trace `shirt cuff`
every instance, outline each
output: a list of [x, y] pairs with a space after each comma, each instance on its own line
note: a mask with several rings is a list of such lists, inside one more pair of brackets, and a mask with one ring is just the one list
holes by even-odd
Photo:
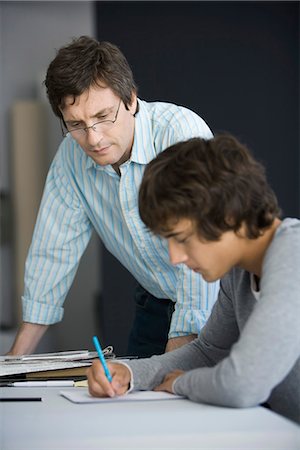
[[169, 339], [181, 336], [194, 334], [198, 335], [205, 324], [210, 314], [210, 311], [205, 311], [197, 309], [184, 309], [176, 307], [172, 317], [169, 334]]
[[63, 317], [64, 312], [64, 308], [59, 306], [45, 303], [35, 302], [37, 301], [28, 300], [24, 297], [22, 297], [23, 319], [24, 322], [34, 323], [46, 325], [50, 325], [61, 321]]

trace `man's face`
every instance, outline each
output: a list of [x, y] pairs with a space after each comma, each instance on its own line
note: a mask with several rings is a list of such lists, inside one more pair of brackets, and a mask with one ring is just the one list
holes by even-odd
[[223, 233], [218, 241], [210, 241], [202, 240], [197, 233], [195, 225], [190, 219], [180, 219], [172, 228], [172, 230], [164, 236], [168, 241], [170, 262], [174, 265], [182, 263], [194, 271], [200, 273], [207, 282], [212, 282], [223, 277], [232, 267], [243, 264], [243, 256], [246, 240], [243, 236], [231, 231]]
[[85, 131], [71, 133], [73, 137], [78, 143], [87, 155], [93, 159], [98, 164], [102, 166], [111, 165], [116, 168], [130, 158], [134, 136], [134, 126], [135, 120], [133, 115], [136, 110], [136, 94], [132, 95], [132, 103], [127, 111], [123, 102], [113, 92], [109, 87], [96, 85], [91, 87], [75, 99], [72, 95], [65, 98], [65, 106], [62, 110], [62, 114], [68, 130], [90, 127], [97, 122], [108, 120], [115, 121], [114, 123], [108, 122], [104, 122], [98, 125], [95, 129], [89, 128]]

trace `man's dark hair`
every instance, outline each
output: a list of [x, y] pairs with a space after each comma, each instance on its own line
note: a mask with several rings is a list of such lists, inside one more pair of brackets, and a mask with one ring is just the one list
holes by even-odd
[[280, 213], [275, 195], [267, 182], [263, 166], [254, 159], [247, 148], [230, 135], [220, 135], [210, 140], [195, 138], [175, 144], [164, 151], [148, 164], [145, 170], [139, 193], [139, 209], [141, 218], [147, 227], [156, 234], [165, 234], [171, 231], [172, 226], [180, 219], [190, 219], [196, 224], [198, 235], [205, 240], [214, 241], [218, 240], [222, 233], [231, 230], [237, 232], [244, 223], [248, 239], [257, 238], [265, 229], [269, 227]]
[[105, 85], [110, 88], [123, 102], [127, 109], [132, 102], [132, 92], [137, 93], [137, 88], [133, 78], [133, 75], [127, 60], [118, 47], [108, 42], [100, 42], [88, 36], [82, 36], [72, 41], [69, 45], [59, 49], [56, 56], [50, 64], [47, 71], [45, 82], [48, 98], [55, 115], [62, 118], [60, 109], [64, 109], [64, 101], [66, 96], [74, 96], [74, 100], [93, 85]]

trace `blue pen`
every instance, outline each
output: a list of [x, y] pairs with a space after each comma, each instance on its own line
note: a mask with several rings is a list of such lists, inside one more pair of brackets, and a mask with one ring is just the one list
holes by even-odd
[[98, 336], [93, 336], [93, 342], [96, 350], [98, 354], [99, 358], [104, 370], [106, 376], [110, 383], [112, 381], [112, 377], [107, 366], [99, 341], [97, 337]]

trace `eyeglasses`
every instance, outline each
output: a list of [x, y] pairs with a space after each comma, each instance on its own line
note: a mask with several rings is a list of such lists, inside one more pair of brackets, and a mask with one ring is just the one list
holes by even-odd
[[[64, 121], [61, 120], [61, 127], [62, 133], [64, 137], [68, 136], [70, 134], [76, 139], [85, 136], [88, 130], [91, 129], [95, 132], [99, 132], [102, 129], [107, 129], [111, 128], [113, 124], [117, 121], [119, 111], [121, 103], [121, 99], [120, 99], [116, 113], [114, 117], [114, 119], [105, 119], [97, 122], [87, 127], [75, 127], [71, 129], [70, 129], [65, 125]], [[67, 130], [66, 132], [63, 127], [63, 125]]]

